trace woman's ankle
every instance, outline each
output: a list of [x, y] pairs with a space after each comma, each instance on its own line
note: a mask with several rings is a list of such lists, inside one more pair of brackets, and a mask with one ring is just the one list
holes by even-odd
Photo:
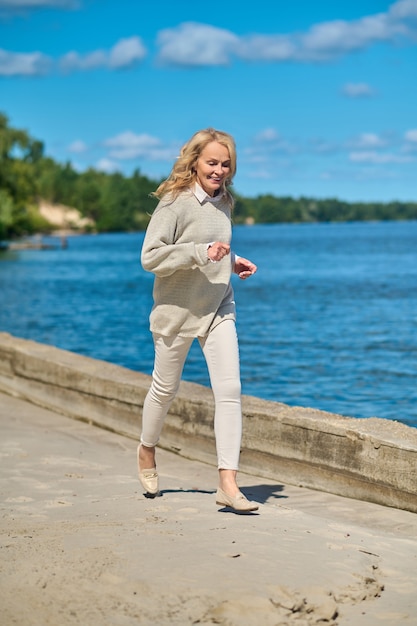
[[155, 458], [155, 446], [151, 447], [145, 446], [144, 444], [140, 444], [139, 447], [138, 460], [139, 458], [139, 465], [141, 470], [146, 469], [152, 469], [156, 467]]
[[236, 496], [240, 492], [237, 482], [237, 470], [219, 469], [219, 486], [221, 490], [232, 497]]

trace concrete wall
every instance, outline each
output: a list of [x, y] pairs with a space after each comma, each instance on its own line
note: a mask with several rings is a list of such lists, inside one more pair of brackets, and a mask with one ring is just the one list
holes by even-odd
[[[241, 460], [241, 470], [282, 483], [300, 485], [319, 490], [417, 512], [417, 430], [393, 421], [375, 418], [357, 419], [306, 408], [293, 407], [248, 396], [243, 396], [244, 432]], [[115, 365], [85, 357], [42, 344], [16, 338], [0, 332], [0, 391], [20, 397], [73, 418], [83, 420], [138, 440], [143, 402], [150, 383], [150, 377]], [[187, 457], [216, 464], [213, 430], [213, 401], [210, 389], [195, 384], [183, 382], [166, 421], [160, 445]]]

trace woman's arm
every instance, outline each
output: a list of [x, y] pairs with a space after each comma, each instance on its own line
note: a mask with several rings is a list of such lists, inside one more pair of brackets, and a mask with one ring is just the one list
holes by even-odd
[[175, 243], [175, 238], [177, 226], [175, 213], [166, 208], [163, 210], [155, 211], [149, 223], [142, 248], [141, 257], [141, 262], [144, 269], [160, 277], [170, 276], [178, 270], [190, 269], [195, 265], [201, 266], [207, 264], [209, 260], [207, 254], [207, 244], [190, 242], [184, 243]]

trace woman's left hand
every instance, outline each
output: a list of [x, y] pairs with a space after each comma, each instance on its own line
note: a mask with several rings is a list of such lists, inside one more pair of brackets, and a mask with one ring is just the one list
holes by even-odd
[[242, 257], [238, 257], [235, 263], [234, 268], [234, 272], [243, 280], [247, 278], [253, 274], [257, 271], [257, 266], [248, 259]]

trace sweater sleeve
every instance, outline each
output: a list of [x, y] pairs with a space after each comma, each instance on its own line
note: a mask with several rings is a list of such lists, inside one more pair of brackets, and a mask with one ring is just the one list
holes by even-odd
[[177, 228], [177, 218], [174, 212], [165, 207], [165, 210], [155, 211], [149, 223], [142, 248], [141, 261], [143, 268], [159, 277], [169, 276], [178, 270], [190, 269], [196, 266], [202, 266], [208, 264], [207, 244], [191, 242], [175, 243], [175, 236]]

